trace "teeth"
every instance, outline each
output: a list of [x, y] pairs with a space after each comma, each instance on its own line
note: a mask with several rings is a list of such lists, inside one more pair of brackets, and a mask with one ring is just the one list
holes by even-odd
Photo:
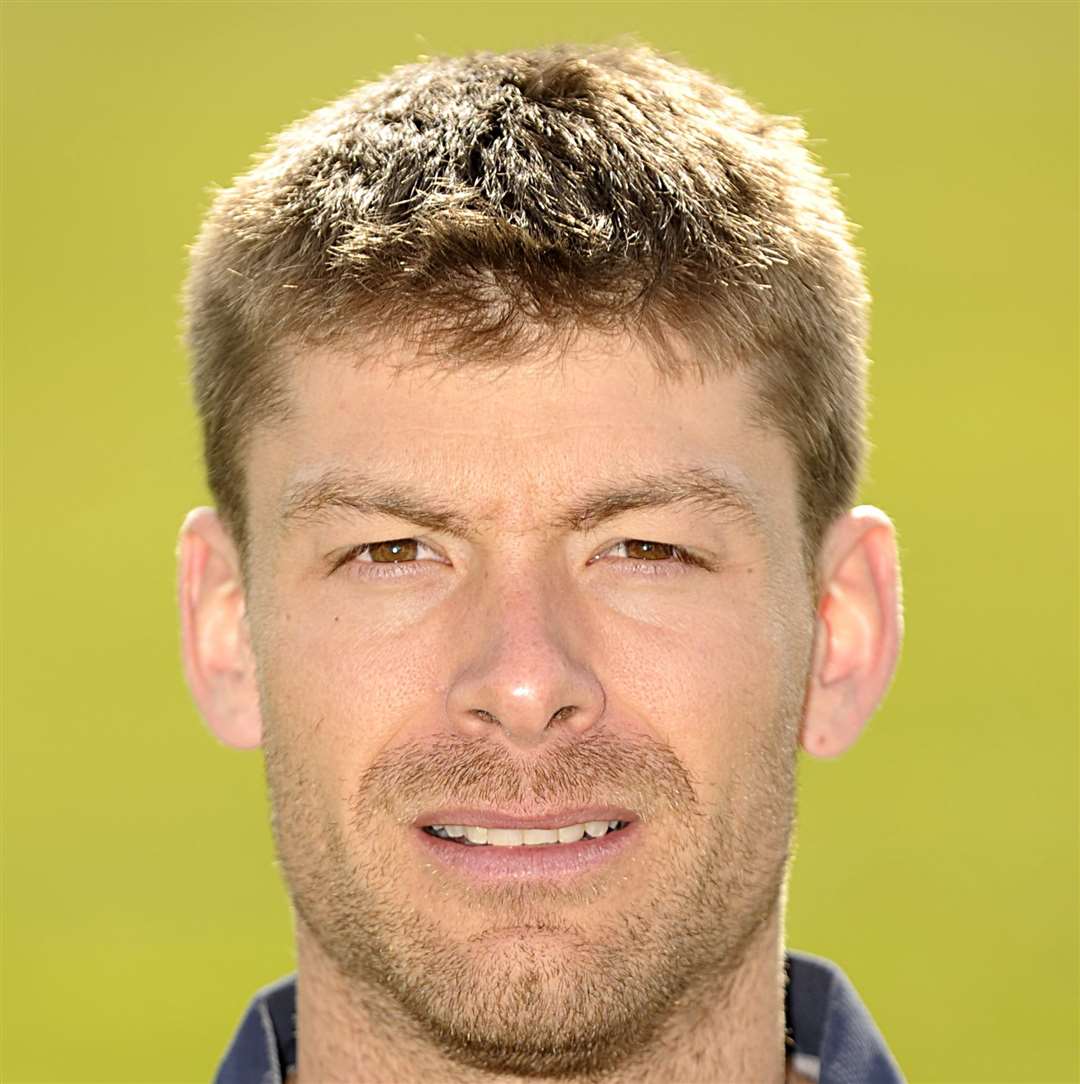
[[559, 842], [559, 838], [557, 830], [540, 829], [527, 829], [522, 832], [523, 842], [526, 845], [550, 844]]
[[609, 821], [593, 821], [560, 827], [556, 829], [511, 829], [453, 825], [431, 825], [429, 830], [440, 838], [461, 840], [469, 844], [502, 847], [534, 846], [578, 842], [586, 836], [590, 838], [600, 838], [608, 832], [617, 830], [623, 822], [613, 820]]

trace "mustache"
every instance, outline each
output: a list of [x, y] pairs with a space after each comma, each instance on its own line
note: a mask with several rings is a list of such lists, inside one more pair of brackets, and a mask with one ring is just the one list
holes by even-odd
[[669, 746], [645, 735], [617, 736], [599, 729], [576, 739], [554, 742], [548, 750], [525, 758], [490, 738], [447, 734], [407, 743], [381, 754], [362, 774], [350, 804], [351, 818], [355, 826], [367, 824], [373, 812], [407, 821], [424, 810], [444, 804], [501, 807], [558, 807], [603, 803], [632, 809], [644, 820], [667, 814], [690, 816], [700, 813], [692, 775]]

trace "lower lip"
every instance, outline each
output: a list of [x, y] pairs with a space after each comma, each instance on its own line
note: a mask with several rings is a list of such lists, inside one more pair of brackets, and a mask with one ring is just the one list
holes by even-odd
[[595, 869], [613, 861], [636, 843], [639, 832], [636, 821], [625, 827], [594, 839], [587, 836], [575, 843], [499, 847], [488, 845], [466, 845], [445, 840], [418, 829], [414, 832], [425, 857], [477, 880], [565, 880]]

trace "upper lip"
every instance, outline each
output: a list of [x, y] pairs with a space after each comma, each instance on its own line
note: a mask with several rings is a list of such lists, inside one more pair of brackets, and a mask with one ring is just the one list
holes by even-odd
[[546, 828], [550, 829], [593, 821], [629, 821], [635, 819], [633, 812], [621, 807], [598, 805], [531, 812], [513, 812], [504, 810], [457, 807], [426, 811], [416, 818], [413, 823], [416, 828], [451, 825], [514, 829], [537, 828]]

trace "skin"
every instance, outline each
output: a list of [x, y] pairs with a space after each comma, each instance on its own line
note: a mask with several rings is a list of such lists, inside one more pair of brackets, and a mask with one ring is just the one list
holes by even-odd
[[[826, 534], [814, 583], [804, 569], [794, 459], [779, 434], [750, 424], [753, 391], [744, 373], [661, 382], [644, 347], [629, 339], [581, 335], [561, 360], [529, 358], [496, 375], [466, 367], [446, 375], [412, 367], [405, 347], [311, 352], [290, 361], [290, 417], [256, 431], [247, 462], [251, 546], [246, 570], [215, 512], [199, 508], [184, 522], [180, 550], [185, 669], [196, 700], [214, 733], [232, 746], [264, 746], [277, 847], [297, 917], [299, 1080], [314, 1081], [772, 1081], [795, 1080], [784, 1060], [782, 968], [784, 892], [793, 819], [796, 749], [834, 757], [853, 742], [885, 692], [897, 659], [901, 629], [895, 535], [885, 514], [864, 506], [838, 518]], [[455, 804], [542, 810], [602, 800], [636, 811], [634, 847], [567, 884], [478, 885], [423, 858], [412, 838], [420, 811]], [[569, 525], [565, 511], [608, 485], [687, 469], [722, 475], [740, 496], [718, 506], [684, 499]], [[441, 525], [366, 507], [373, 480], [380, 492], [422, 489], [455, 523]], [[386, 547], [349, 555], [358, 544], [410, 538], [393, 562]]]

